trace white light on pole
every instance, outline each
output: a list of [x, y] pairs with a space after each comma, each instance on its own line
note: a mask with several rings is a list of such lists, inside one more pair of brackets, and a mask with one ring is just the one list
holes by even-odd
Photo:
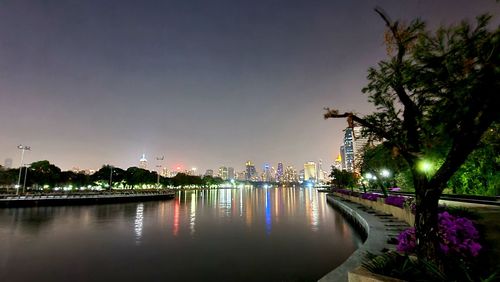
[[26, 150], [30, 151], [31, 150], [30, 146], [22, 145], [21, 144], [17, 146], [18, 149], [22, 151], [21, 154], [20, 170], [19, 171], [18, 181], [16, 187], [16, 195], [19, 195], [19, 190], [21, 178], [21, 175], [23, 166], [24, 154]]
[[25, 191], [26, 183], [27, 178], [28, 168], [30, 164], [26, 164], [24, 165], [25, 167], [25, 173], [24, 177], [23, 186], [22, 192], [24, 195]]
[[386, 169], [382, 169], [381, 172], [381, 176], [386, 178], [390, 176], [390, 171]]

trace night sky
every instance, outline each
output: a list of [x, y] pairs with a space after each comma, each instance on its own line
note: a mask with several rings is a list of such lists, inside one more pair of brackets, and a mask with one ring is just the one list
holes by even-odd
[[137, 1], [127, 0], [43, 1], [1, 0], [0, 8], [0, 165], [7, 158], [13, 158], [15, 168], [19, 165], [20, 153], [15, 147], [19, 144], [31, 145], [32, 151], [26, 154], [26, 162], [47, 159], [63, 169], [75, 167], [96, 169], [107, 163], [125, 168], [136, 165], [143, 152], [151, 162], [156, 156], [165, 155], [164, 164], [171, 168], [180, 164], [185, 168], [198, 167], [201, 172], [224, 165], [241, 170], [246, 160], [253, 160], [260, 169], [265, 161], [274, 166], [280, 161], [300, 168], [305, 161], [322, 159], [325, 167], [337, 156], [346, 122], [341, 120], [323, 120], [323, 106], [331, 106], [368, 114], [371, 109], [360, 89], [366, 84], [366, 69], [387, 56], [383, 42], [384, 24], [372, 8], [382, 6], [392, 18], [410, 20], [419, 16], [434, 27], [440, 24], [449, 24], [487, 12], [500, 17], [500, 5], [493, 0], [405, 1], [307, 1], [213, 0]]

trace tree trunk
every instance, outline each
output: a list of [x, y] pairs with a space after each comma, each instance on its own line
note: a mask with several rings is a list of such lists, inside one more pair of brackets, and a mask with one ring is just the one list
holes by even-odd
[[424, 259], [435, 264], [440, 270], [443, 270], [443, 262], [439, 252], [438, 225], [438, 204], [441, 192], [438, 187], [430, 187], [426, 176], [416, 171], [413, 175], [416, 194], [416, 209], [415, 222], [417, 250], [417, 257], [420, 259]]

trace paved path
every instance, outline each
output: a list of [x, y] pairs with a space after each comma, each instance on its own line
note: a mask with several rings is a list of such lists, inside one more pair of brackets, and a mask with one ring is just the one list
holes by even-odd
[[367, 232], [367, 237], [362, 246], [355, 251], [344, 263], [320, 279], [321, 282], [339, 281], [341, 282], [348, 281], [348, 272], [353, 270], [361, 265], [367, 252], [375, 254], [380, 254], [388, 250], [396, 250], [397, 238], [399, 233], [409, 227], [407, 223], [399, 220], [390, 215], [379, 212], [356, 203], [351, 202], [330, 194], [327, 197], [328, 202], [345, 215], [348, 220], [353, 221], [354, 225], [359, 226]]

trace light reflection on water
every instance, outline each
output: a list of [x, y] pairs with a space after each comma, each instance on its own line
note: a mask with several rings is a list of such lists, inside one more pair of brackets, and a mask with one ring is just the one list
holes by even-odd
[[59, 281], [83, 281], [110, 280], [135, 281], [160, 280], [165, 277], [170, 281], [202, 281], [211, 280], [234, 281], [271, 281], [316, 280], [342, 262], [360, 244], [360, 240], [349, 225], [326, 203], [325, 195], [313, 189], [295, 188], [244, 188], [240, 189], [201, 190], [178, 192], [174, 200], [165, 201], [93, 206], [51, 207], [0, 210], [0, 281], [27, 281], [36, 280]]
[[144, 205], [143, 203], [139, 203], [137, 206], [136, 210], [135, 223], [134, 228], [136, 239], [136, 244], [140, 244], [142, 236], [143, 226], [143, 219], [144, 219], [143, 215], [144, 209]]

